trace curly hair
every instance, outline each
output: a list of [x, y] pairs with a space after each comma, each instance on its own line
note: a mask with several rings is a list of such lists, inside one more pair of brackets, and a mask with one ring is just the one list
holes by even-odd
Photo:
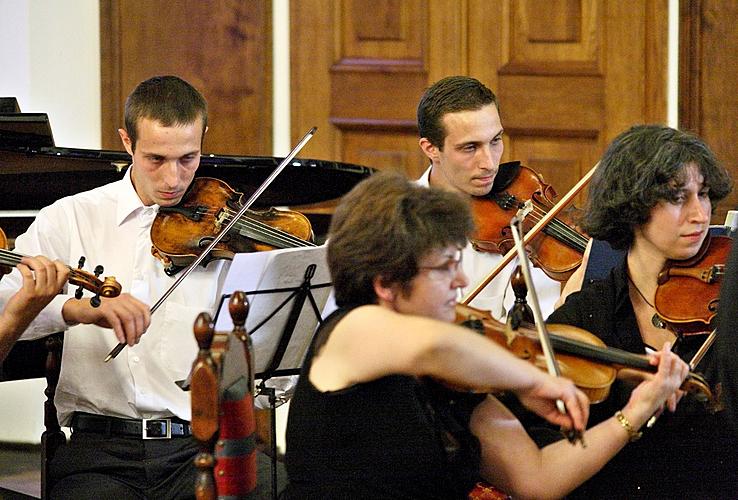
[[135, 152], [137, 136], [137, 123], [143, 118], [148, 118], [156, 121], [167, 127], [178, 125], [188, 125], [194, 123], [198, 118], [202, 119], [203, 140], [208, 118], [208, 107], [205, 99], [200, 92], [187, 82], [176, 76], [167, 75], [152, 77], [140, 83], [131, 93], [128, 97], [125, 104], [125, 123], [126, 131], [131, 140], [132, 148]]
[[385, 284], [400, 284], [404, 293], [409, 293], [411, 282], [418, 272], [418, 261], [431, 251], [451, 245], [464, 246], [474, 226], [468, 203], [457, 194], [416, 185], [398, 173], [380, 172], [361, 182], [341, 200], [332, 218], [328, 240], [328, 262], [334, 287], [336, 302], [339, 306], [372, 304], [378, 301], [372, 284], [377, 276]]
[[450, 76], [438, 81], [428, 88], [422, 96], [417, 109], [417, 118], [420, 137], [429, 139], [430, 143], [442, 150], [447, 133], [443, 126], [442, 121], [443, 116], [449, 113], [478, 110], [487, 105], [492, 104], [498, 107], [497, 99], [494, 93], [478, 80], [467, 76]]
[[695, 164], [704, 178], [704, 184], [713, 207], [731, 192], [732, 181], [728, 172], [718, 161], [707, 145], [694, 134], [660, 125], [637, 125], [617, 136], [606, 150], [591, 181], [589, 195], [581, 225], [591, 237], [608, 241], [614, 248], [627, 249], [633, 244], [635, 228], [649, 221], [652, 208], [662, 201], [675, 202], [688, 180], [686, 168], [689, 164]]

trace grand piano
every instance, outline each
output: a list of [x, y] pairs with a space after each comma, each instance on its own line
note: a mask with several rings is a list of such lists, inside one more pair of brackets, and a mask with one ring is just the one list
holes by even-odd
[[[47, 115], [43, 113], [20, 113], [14, 98], [0, 98], [0, 224], [10, 239], [23, 232], [31, 222], [33, 212], [65, 196], [88, 190], [119, 179], [123, 176], [131, 161], [129, 154], [120, 151], [67, 148], [55, 146]], [[358, 182], [371, 174], [374, 170], [364, 166], [332, 161], [295, 158], [254, 203], [255, 209], [273, 206], [302, 206], [319, 205], [338, 199]], [[258, 156], [235, 156], [203, 154], [197, 175], [224, 179], [234, 190], [244, 193], [246, 200], [278, 166], [282, 158]], [[326, 217], [319, 209], [313, 214], [307, 211], [319, 239], [324, 236]]]
[[[20, 113], [15, 98], [0, 98], [0, 225], [11, 241], [28, 228], [37, 210], [63, 197], [91, 189], [122, 178], [132, 159], [126, 152], [56, 147], [46, 113]], [[331, 161], [295, 158], [253, 204], [255, 209], [273, 206], [304, 207], [319, 243], [324, 240], [330, 216], [330, 202], [339, 198], [361, 180], [372, 174], [373, 169], [364, 166]], [[234, 189], [243, 193], [246, 200], [276, 168], [283, 159], [274, 157], [203, 154], [197, 176], [208, 176], [224, 180]], [[44, 350], [37, 347], [38, 341], [18, 343], [4, 364], [0, 364], [0, 380], [43, 376]], [[311, 212], [310, 206], [322, 207]]]

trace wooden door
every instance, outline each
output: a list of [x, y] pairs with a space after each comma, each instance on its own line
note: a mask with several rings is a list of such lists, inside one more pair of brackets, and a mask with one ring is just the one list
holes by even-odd
[[204, 151], [217, 154], [272, 155], [271, 0], [232, 1], [166, 0], [100, 0], [102, 115], [102, 148], [123, 150], [116, 130], [123, 125], [123, 108], [126, 96], [140, 82], [154, 75], [174, 74], [185, 79], [203, 93], [209, 103], [209, 130], [206, 136]]
[[[738, 38], [734, 29], [738, 23], [738, 4], [732, 1], [718, 0], [692, 0], [680, 2], [680, 102], [679, 111], [681, 128], [693, 131], [702, 137], [713, 150], [719, 159], [731, 173], [734, 179], [738, 179], [738, 131], [735, 126], [738, 121], [738, 99], [735, 92], [738, 87]], [[727, 210], [738, 209], [738, 189], [733, 191], [717, 208], [712, 224], [723, 224]]]
[[597, 160], [607, 143], [622, 130], [636, 123], [665, 121], [667, 0], [303, 0], [291, 3], [292, 42], [292, 133], [294, 139], [314, 124], [320, 128], [311, 146], [312, 157], [333, 159], [404, 172], [416, 178], [428, 165], [417, 144], [416, 107], [424, 88], [446, 75], [464, 74], [479, 78], [498, 94], [507, 148], [503, 159], [517, 159], [539, 171], [563, 195]]

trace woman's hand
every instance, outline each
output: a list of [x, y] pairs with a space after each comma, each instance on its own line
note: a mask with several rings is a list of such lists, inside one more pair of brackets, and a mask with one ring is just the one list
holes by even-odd
[[[542, 372], [541, 381], [528, 390], [516, 392], [518, 397], [522, 404], [551, 423], [558, 425], [565, 429], [574, 429], [581, 432], [585, 430], [589, 414], [589, 400], [586, 395], [575, 386], [573, 382], [564, 378], [551, 376]], [[566, 416], [558, 410], [556, 403], [557, 399], [563, 401], [567, 411]]]
[[650, 364], [659, 366], [656, 374], [650, 375], [634, 389], [626, 406], [623, 410], [631, 421], [642, 421], [641, 424], [654, 415], [659, 415], [665, 406], [673, 412], [684, 393], [680, 388], [689, 373], [689, 368], [687, 364], [671, 351], [671, 344], [666, 342], [660, 351], [649, 356]]

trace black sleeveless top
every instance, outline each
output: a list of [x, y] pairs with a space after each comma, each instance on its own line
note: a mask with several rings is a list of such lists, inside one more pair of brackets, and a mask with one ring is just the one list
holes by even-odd
[[353, 498], [405, 498], [441, 499], [466, 498], [478, 479], [479, 465], [479, 442], [467, 429], [471, 412], [485, 396], [456, 393], [429, 381], [423, 381], [411, 376], [393, 375], [333, 392], [320, 392], [309, 381], [308, 374], [314, 354], [325, 342], [336, 324], [350, 309], [338, 309], [321, 327], [308, 354], [290, 406], [286, 437], [286, 466], [289, 482], [283, 498]]

